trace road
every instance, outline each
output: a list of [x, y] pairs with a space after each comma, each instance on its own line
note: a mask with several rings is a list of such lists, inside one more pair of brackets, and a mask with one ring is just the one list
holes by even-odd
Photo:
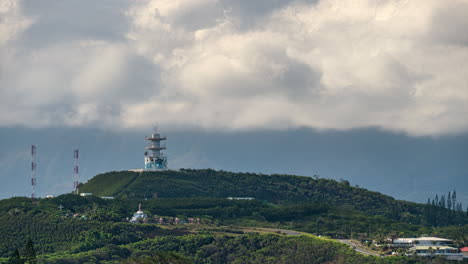
[[290, 230], [281, 229], [271, 228], [266, 228], [254, 227], [256, 228], [250, 227], [242, 227], [244, 228], [240, 228], [245, 232], [250, 232], [269, 233], [275, 233], [280, 234], [293, 235], [297, 236], [298, 235], [302, 235], [306, 233]]
[[[243, 231], [248, 232], [270, 233], [279, 233], [289, 235], [295, 235], [293, 236], [302, 235], [308, 234], [310, 235], [312, 234], [290, 230], [271, 228], [259, 228], [245, 227], [244, 226]], [[356, 241], [345, 239], [336, 239], [336, 241], [347, 244], [348, 245], [355, 250], [355, 251], [365, 255], [380, 256], [380, 254], [367, 248], [361, 244]]]
[[380, 256], [380, 254], [376, 252], [366, 248], [360, 244], [354, 241], [345, 239], [338, 239], [337, 241], [344, 243], [348, 245], [354, 249], [356, 251], [363, 254], [368, 255], [376, 256]]

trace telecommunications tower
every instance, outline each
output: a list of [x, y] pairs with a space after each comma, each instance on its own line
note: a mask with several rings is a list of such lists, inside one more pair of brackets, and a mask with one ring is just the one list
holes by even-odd
[[[167, 169], [167, 158], [161, 151], [167, 148], [160, 143], [168, 138], [162, 136], [158, 133], [158, 129], [159, 128], [155, 127], [153, 133], [148, 137], [144, 138], [149, 141], [145, 149], [145, 161], [145, 165], [144, 170], [156, 170]], [[152, 153], [148, 153], [149, 150]]]
[[32, 188], [31, 199], [34, 201], [36, 194], [35, 195], [36, 179], [36, 147], [37, 146], [33, 145], [31, 147], [31, 186]]
[[79, 175], [79, 151], [78, 149], [74, 149], [74, 170], [73, 168], [74, 174], [74, 193], [77, 194], [78, 194]]

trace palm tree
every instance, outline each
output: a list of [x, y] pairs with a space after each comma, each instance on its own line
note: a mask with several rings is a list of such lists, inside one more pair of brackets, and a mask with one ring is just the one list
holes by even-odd
[[430, 254], [431, 264], [434, 257], [435, 253], [434, 255], [435, 251], [434, 248], [430, 247], [429, 246], [428, 250]]

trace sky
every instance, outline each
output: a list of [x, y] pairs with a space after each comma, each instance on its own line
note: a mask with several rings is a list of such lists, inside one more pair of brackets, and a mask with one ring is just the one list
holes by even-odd
[[[0, 177], [19, 186], [14, 188], [0, 187], [0, 197], [6, 197], [23, 192], [17, 180], [25, 175], [14, 168], [23, 161], [33, 138], [53, 155], [66, 155], [62, 138], [68, 135], [71, 142], [113, 153], [105, 156], [95, 151], [88, 153], [90, 160], [102, 159], [102, 165], [89, 164], [88, 177], [97, 172], [115, 169], [123, 164], [134, 165], [133, 156], [126, 152], [119, 156], [129, 163], [113, 163], [116, 153], [127, 149], [107, 145], [134, 146], [154, 124], [183, 141], [171, 142], [176, 167], [209, 167], [239, 171], [275, 172], [325, 175], [330, 178], [348, 178], [367, 188], [373, 188], [401, 198], [416, 200], [436, 192], [445, 193], [455, 186], [460, 194], [467, 186], [468, 103], [468, 0], [325, 0], [307, 1], [273, 0], [72, 0], [68, 1], [0, 0], [0, 134]], [[59, 158], [54, 161], [44, 158], [50, 174], [61, 169]], [[389, 183], [388, 176], [414, 182], [402, 192], [402, 181]], [[63, 178], [49, 176], [51, 181], [66, 184]], [[189, 138], [206, 143], [194, 148]], [[433, 184], [418, 185], [420, 178]], [[57, 186], [43, 192], [58, 192]], [[250, 153], [249, 162], [245, 162], [245, 152]], [[241, 148], [247, 139], [249, 150]], [[401, 153], [389, 162], [388, 156]], [[268, 159], [271, 152], [279, 154]], [[329, 153], [319, 158], [321, 152]]]

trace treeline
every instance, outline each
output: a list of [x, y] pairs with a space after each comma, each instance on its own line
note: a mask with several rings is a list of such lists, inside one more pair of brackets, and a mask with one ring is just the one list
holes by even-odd
[[[461, 202], [457, 202], [457, 200], [456, 191], [454, 190], [452, 194], [449, 190], [447, 197], [445, 195], [441, 195], [440, 198], [436, 193], [436, 195], [431, 201], [431, 198], [428, 198], [427, 205], [430, 205], [445, 208], [449, 210], [460, 212], [464, 211], [463, 210], [463, 206]], [[466, 211], [468, 214], [468, 208], [467, 206]]]

